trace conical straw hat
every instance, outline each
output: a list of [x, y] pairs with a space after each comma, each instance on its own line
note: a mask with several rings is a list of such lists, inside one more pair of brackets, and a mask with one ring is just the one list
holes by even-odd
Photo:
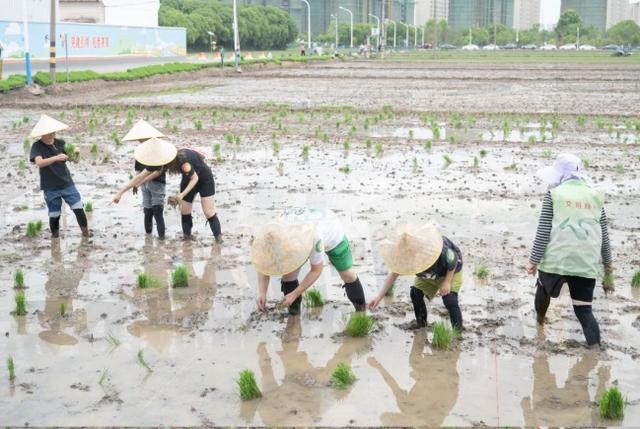
[[146, 166], [163, 166], [171, 162], [176, 157], [177, 149], [171, 142], [157, 138], [152, 138], [137, 146], [134, 152], [134, 159]]
[[382, 244], [380, 251], [382, 257], [388, 269], [393, 272], [402, 275], [413, 275], [424, 271], [432, 266], [438, 259], [442, 251], [443, 243], [443, 239], [441, 234], [436, 227], [428, 224], [424, 225], [409, 225], [398, 225]]
[[69, 128], [69, 126], [45, 114], [42, 114], [36, 125], [34, 127], [30, 134], [30, 138], [40, 137], [44, 135], [60, 131]]
[[310, 256], [313, 248], [313, 227], [309, 225], [295, 225], [280, 223], [271, 223], [259, 227], [254, 233], [254, 237], [251, 246], [251, 260], [257, 271], [263, 274], [271, 276], [279, 276], [290, 273], [302, 266]]
[[122, 141], [132, 141], [136, 140], [149, 139], [155, 137], [165, 137], [165, 135], [160, 132], [147, 122], [144, 120], [139, 120], [131, 129], [122, 139]]

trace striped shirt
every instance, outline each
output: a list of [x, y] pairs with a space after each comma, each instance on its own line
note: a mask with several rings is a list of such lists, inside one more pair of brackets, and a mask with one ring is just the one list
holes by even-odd
[[[553, 205], [551, 193], [547, 192], [544, 198], [533, 247], [529, 260], [530, 263], [538, 265], [542, 259], [549, 241], [552, 227], [553, 211]], [[605, 211], [603, 206], [600, 219], [600, 223], [602, 234], [602, 239], [601, 254], [604, 265], [610, 266], [612, 263], [608, 226], [608, 222]]]

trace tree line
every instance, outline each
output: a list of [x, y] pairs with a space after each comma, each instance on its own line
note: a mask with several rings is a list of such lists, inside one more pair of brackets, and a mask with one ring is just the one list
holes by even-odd
[[[187, 31], [187, 48], [192, 49], [208, 49], [211, 37], [207, 32], [214, 32], [213, 40], [217, 42], [218, 46], [224, 46], [228, 49], [233, 49], [233, 10], [231, 5], [222, 3], [217, 0], [161, 0], [159, 15], [159, 22], [160, 26], [184, 27]], [[279, 8], [268, 6], [247, 5], [238, 7], [238, 26], [241, 48], [246, 49], [258, 49], [262, 50], [279, 49], [284, 49], [297, 38], [298, 31], [295, 23], [286, 11]]]

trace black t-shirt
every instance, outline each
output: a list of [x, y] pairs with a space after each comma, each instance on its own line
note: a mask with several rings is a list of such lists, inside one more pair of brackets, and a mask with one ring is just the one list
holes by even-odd
[[438, 278], [445, 277], [448, 271], [452, 270], [456, 273], [462, 271], [463, 264], [461, 252], [459, 248], [450, 240], [447, 237], [443, 236], [443, 248], [439, 258], [430, 268], [421, 273], [417, 274], [418, 277], [429, 278]]
[[146, 169], [146, 170], [150, 172], [161, 171], [161, 174], [156, 178], [151, 181], [153, 181], [161, 183], [166, 184], [166, 173], [162, 166], [147, 166], [135, 160], [134, 170], [139, 173]]
[[181, 149], [178, 153], [178, 160], [181, 167], [184, 163], [188, 163], [192, 166], [191, 170], [187, 173], [182, 172], [183, 180], [190, 179], [194, 171], [198, 176], [199, 181], [203, 183], [210, 181], [213, 181], [213, 176], [210, 168], [196, 151], [189, 149]]
[[[72, 177], [66, 162], [55, 162], [46, 167], [39, 168], [40, 180], [40, 188], [44, 191], [63, 189], [74, 184]], [[40, 156], [44, 159], [53, 157], [64, 152], [65, 142], [60, 139], [54, 139], [53, 145], [48, 145], [39, 140], [33, 143], [30, 153], [30, 161], [35, 163], [35, 158]]]

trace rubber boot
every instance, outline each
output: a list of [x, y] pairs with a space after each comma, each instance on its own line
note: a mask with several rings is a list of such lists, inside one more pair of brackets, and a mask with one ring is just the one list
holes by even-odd
[[153, 219], [155, 219], [158, 236], [161, 240], [165, 238], [165, 231], [166, 231], [164, 218], [163, 213], [163, 205], [156, 205], [152, 207]]
[[193, 215], [190, 214], [186, 215], [182, 215], [181, 220], [183, 233], [185, 238], [190, 238], [191, 236], [191, 232], [193, 224], [192, 216]]
[[589, 346], [600, 345], [600, 332], [599, 325], [593, 314], [591, 305], [583, 305], [577, 306], [573, 305], [574, 311], [582, 327], [585, 338]]
[[153, 229], [153, 209], [151, 208], [143, 208], [144, 216], [144, 227], [145, 231], [147, 234], [151, 234]]
[[[286, 295], [290, 293], [298, 287], [299, 283], [297, 279], [292, 281], [281, 281], [281, 291]], [[288, 310], [290, 315], [299, 315], [301, 310], [300, 311], [301, 306], [302, 298], [300, 295], [289, 307]]]
[[545, 318], [548, 308], [550, 304], [551, 298], [546, 292], [539, 279], [538, 279], [535, 298], [535, 302], [536, 320], [539, 326], [543, 326], [545, 322]]
[[88, 225], [87, 218], [84, 209], [80, 208], [78, 209], [74, 209], [73, 211], [76, 217], [78, 224], [80, 227], [82, 234], [83, 237], [89, 237], [93, 236], [92, 232], [89, 230]]
[[427, 310], [426, 305], [424, 301], [424, 293], [420, 290], [412, 286], [410, 290], [410, 294], [411, 300], [413, 305], [416, 322], [418, 328], [426, 327], [427, 323]]
[[217, 213], [211, 217], [207, 219], [207, 223], [208, 222], [213, 234], [214, 234], [215, 241], [219, 244], [221, 244], [223, 240], [222, 241], [221, 230], [221, 226], [218, 218]]
[[448, 311], [450, 319], [451, 325], [454, 329], [461, 331], [463, 327], [463, 321], [461, 311], [458, 300], [458, 295], [456, 292], [452, 292], [442, 297], [443, 302]]
[[362, 285], [358, 277], [354, 282], [344, 284], [343, 287], [344, 289], [345, 287], [346, 295], [353, 305], [356, 311], [360, 312], [364, 312], [366, 309], [366, 304], [365, 297]]
[[56, 216], [58, 217], [50, 217], [49, 220], [49, 224], [52, 238], [58, 238], [59, 236], [60, 220], [60, 216]]

